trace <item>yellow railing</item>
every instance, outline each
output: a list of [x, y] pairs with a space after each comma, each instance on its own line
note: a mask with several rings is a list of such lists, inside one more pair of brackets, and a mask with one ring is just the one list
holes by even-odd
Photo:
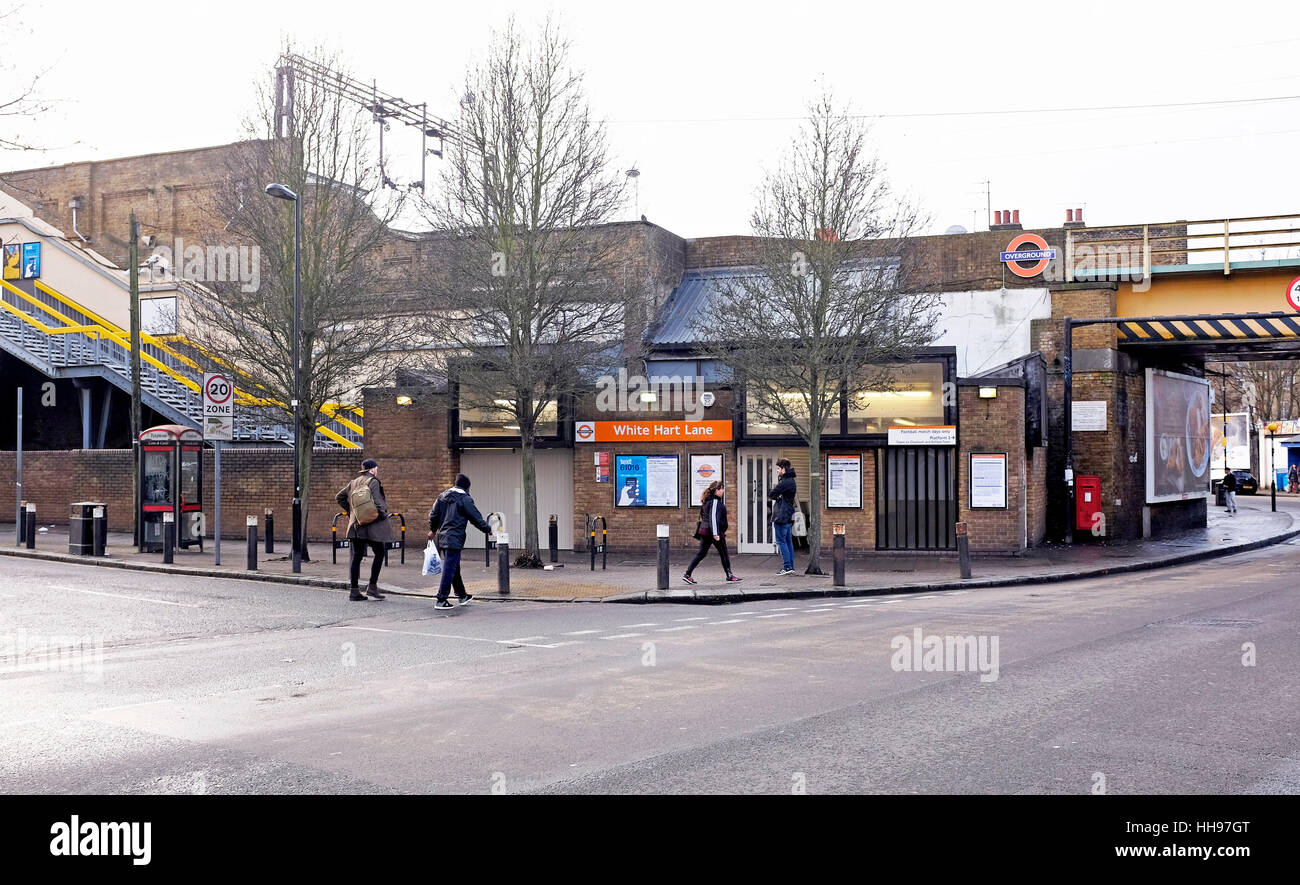
[[[72, 334], [79, 333], [112, 341], [130, 353], [132, 349], [128, 333], [106, 319], [68, 298], [39, 280], [34, 281], [38, 289], [64, 305], [94, 321], [93, 325], [77, 324], [71, 318], [19, 289], [6, 280], [0, 279], [0, 285], [22, 301], [33, 305], [41, 311], [67, 324], [63, 326], [50, 326], [36, 317], [0, 299], [0, 307], [47, 335]], [[199, 384], [142, 350], [140, 356], [142, 360], [197, 394], [202, 390]], [[199, 365], [154, 336], [141, 332], [141, 342], [156, 347], [198, 371]], [[362, 427], [338, 414], [341, 404], [331, 403], [322, 408], [322, 412], [340, 424], [359, 434], [365, 433]], [[236, 398], [240, 403], [271, 407], [282, 406], [278, 401], [254, 396], [236, 387]], [[316, 431], [345, 447], [359, 449], [359, 445], [322, 424], [316, 424]], [[362, 415], [361, 409], [355, 409], [358, 415]]]

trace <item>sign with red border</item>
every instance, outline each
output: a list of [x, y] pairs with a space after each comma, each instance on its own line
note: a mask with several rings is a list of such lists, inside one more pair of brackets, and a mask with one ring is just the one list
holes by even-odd
[[1290, 307], [1294, 310], [1300, 312], [1300, 275], [1289, 283], [1286, 295], [1286, 299]]

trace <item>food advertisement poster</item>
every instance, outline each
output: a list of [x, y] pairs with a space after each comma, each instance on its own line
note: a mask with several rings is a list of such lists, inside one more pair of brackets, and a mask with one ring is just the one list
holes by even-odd
[[1210, 400], [1209, 384], [1206, 380], [1183, 374], [1146, 369], [1146, 502], [1154, 503], [1191, 499], [1205, 496], [1209, 490], [1211, 453]]
[[1230, 413], [1226, 414], [1227, 446], [1224, 446], [1225, 415], [1217, 412], [1212, 415], [1211, 424], [1211, 471], [1215, 479], [1221, 478], [1226, 469], [1243, 470], [1250, 470], [1249, 419], [1248, 413]]

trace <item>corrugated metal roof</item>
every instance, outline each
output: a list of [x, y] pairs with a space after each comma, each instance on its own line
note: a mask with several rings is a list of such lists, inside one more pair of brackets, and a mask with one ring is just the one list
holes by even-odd
[[751, 268], [732, 268], [732, 269], [687, 271], [663, 308], [660, 321], [647, 339], [652, 346], [685, 345], [707, 341], [707, 318], [715, 312], [712, 306], [724, 295], [726, 282], [754, 275], [756, 271]]

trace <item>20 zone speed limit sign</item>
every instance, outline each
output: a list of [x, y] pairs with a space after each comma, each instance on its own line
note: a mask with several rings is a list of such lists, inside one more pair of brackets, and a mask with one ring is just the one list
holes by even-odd
[[203, 435], [206, 440], [233, 441], [234, 411], [234, 386], [229, 376], [221, 373], [205, 373], [203, 377], [203, 420], [202, 425]]

